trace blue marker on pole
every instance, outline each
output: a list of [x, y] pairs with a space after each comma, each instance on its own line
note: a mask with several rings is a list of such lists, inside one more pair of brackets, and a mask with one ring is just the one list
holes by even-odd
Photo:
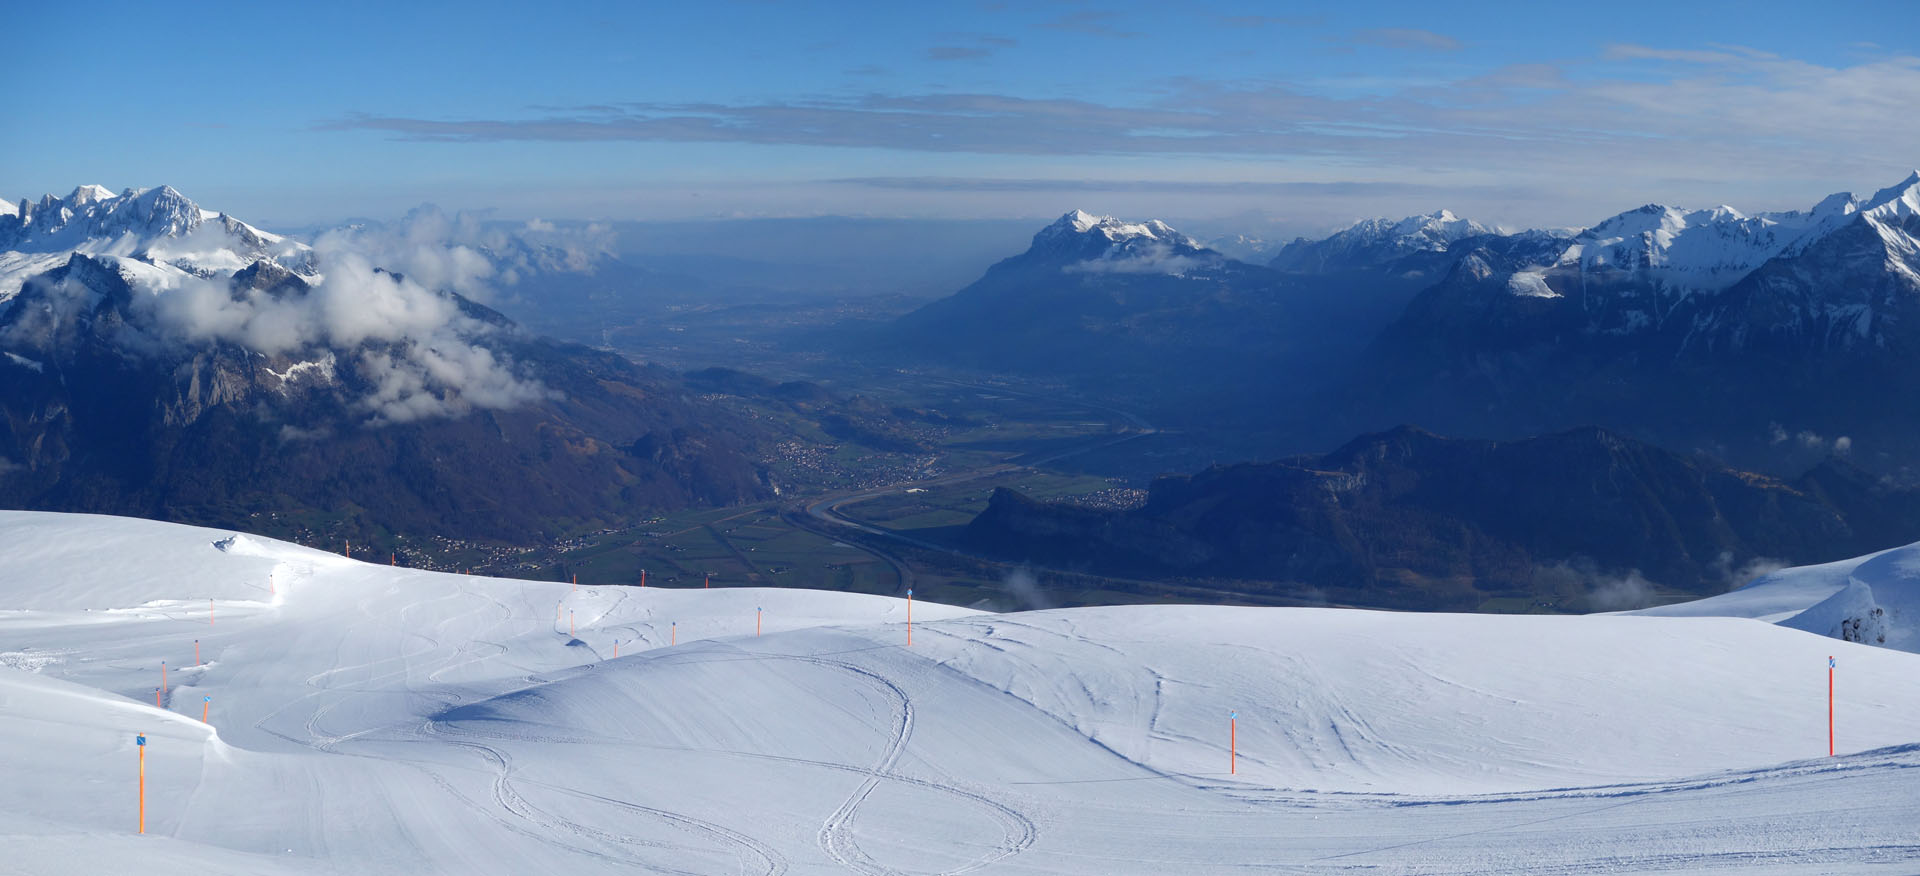
[[1230, 774], [1237, 774], [1237, 711], [1230, 710]]
[[138, 786], [138, 832], [144, 835], [144, 794], [145, 778], [144, 761], [146, 742], [145, 734], [137, 734], [136, 740], [139, 761]]

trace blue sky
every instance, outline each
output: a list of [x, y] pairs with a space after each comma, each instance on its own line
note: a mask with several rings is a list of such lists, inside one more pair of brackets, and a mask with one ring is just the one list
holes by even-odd
[[15, 4], [10, 20], [16, 52], [0, 128], [0, 193], [17, 199], [93, 181], [115, 188], [170, 183], [203, 203], [267, 225], [392, 215], [422, 201], [518, 218], [676, 218], [832, 215], [1043, 218], [1072, 209], [1309, 227], [1444, 208], [1506, 224], [1584, 224], [1649, 201], [1773, 210], [1807, 205], [1830, 191], [1888, 186], [1920, 163], [1920, 15], [1910, 2], [1826, 2], [1786, 17], [1749, 3], [1465, 4], [1098, 3], [812, 4], [762, 2], [519, 4], [382, 4]]

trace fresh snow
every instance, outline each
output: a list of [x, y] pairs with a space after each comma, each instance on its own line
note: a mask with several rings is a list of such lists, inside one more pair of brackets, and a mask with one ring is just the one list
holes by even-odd
[[1920, 171], [1901, 183], [1878, 192], [1864, 203], [1844, 192], [1831, 195], [1809, 210], [1748, 215], [1730, 206], [1691, 211], [1662, 205], [1649, 205], [1617, 215], [1577, 234], [1551, 267], [1588, 273], [1628, 272], [1652, 281], [1676, 295], [1725, 290], [1772, 258], [1795, 255], [1864, 213], [1898, 251], [1913, 239], [1886, 224], [1920, 210]]
[[1545, 279], [1543, 270], [1517, 271], [1509, 277], [1508, 284], [1511, 293], [1520, 297], [1557, 298], [1562, 296], [1550, 288]]
[[71, 253], [27, 253], [7, 251], [0, 251], [0, 304], [18, 293], [29, 278], [60, 267], [68, 261]]
[[[1148, 605], [991, 615], [916, 601], [909, 648], [903, 599], [795, 590], [584, 587], [411, 571], [233, 532], [96, 516], [0, 511], [0, 839], [8, 872], [279, 873], [1247, 873], [1913, 872], [1920, 863], [1911, 817], [1920, 807], [1920, 655], [1835, 640], [1742, 617], [1533, 617]], [[134, 836], [134, 733], [148, 734], [148, 834]], [[1825, 758], [1826, 655], [1840, 660], [1839, 758]], [[1837, 569], [1790, 574], [1803, 609], [1826, 599]], [[1778, 583], [1743, 608], [1794, 608]], [[1237, 711], [1238, 773], [1227, 774], [1228, 711]], [[152, 705], [162, 659], [170, 670], [165, 709]], [[211, 697], [211, 727], [198, 722], [202, 697]]]
[[330, 352], [318, 360], [291, 362], [284, 371], [275, 371], [269, 366], [263, 366], [265, 371], [281, 381], [281, 392], [287, 393], [291, 384], [303, 376], [308, 376], [322, 383], [332, 383], [336, 378], [335, 368], [337, 359]]
[[1741, 588], [1715, 597], [1632, 612], [1639, 615], [1673, 617], [1731, 617], [1756, 619], [1825, 636], [1920, 654], [1920, 543], [1899, 548], [1832, 563], [1785, 569], [1762, 576]]
[[64, 200], [70, 205], [82, 205], [107, 200], [115, 197], [115, 192], [103, 186], [89, 184], [79, 186]]
[[1444, 252], [1453, 244], [1465, 238], [1495, 233], [1499, 230], [1457, 216], [1445, 209], [1396, 220], [1381, 218], [1360, 220], [1322, 240], [1313, 241], [1300, 237], [1278, 250], [1271, 263], [1274, 267], [1284, 270], [1305, 271], [1382, 266], [1395, 259], [1422, 252]]
[[[83, 185], [61, 200], [47, 196], [37, 203], [24, 201], [25, 213], [11, 209], [0, 226], [0, 302], [17, 294], [29, 278], [62, 265], [75, 253], [118, 259], [123, 273], [136, 274], [140, 280], [161, 280], [161, 288], [173, 288], [190, 276], [229, 275], [265, 258], [304, 274], [310, 261], [309, 247], [200, 207], [172, 188], [130, 189], [118, 195], [99, 185]], [[137, 263], [158, 269], [158, 274], [130, 267]]]
[[1077, 234], [1099, 233], [1110, 241], [1117, 243], [1140, 238], [1182, 243], [1198, 247], [1197, 243], [1176, 231], [1166, 223], [1159, 220], [1150, 220], [1139, 223], [1126, 222], [1110, 216], [1096, 216], [1085, 211], [1077, 209], [1066, 214], [1047, 229], [1043, 230], [1042, 234], [1071, 232]]
[[1733, 284], [1770, 258], [1786, 253], [1812, 235], [1832, 230], [1832, 218], [1809, 213], [1783, 213], [1749, 217], [1730, 207], [1691, 211], [1651, 205], [1610, 218], [1580, 234], [1562, 255], [1559, 264], [1589, 272], [1622, 271], [1640, 273], [1676, 289], [1686, 291], [1717, 291]]
[[1862, 212], [1882, 223], [1904, 217], [1920, 215], [1920, 171], [1915, 171], [1900, 183], [1875, 193], [1861, 208]]

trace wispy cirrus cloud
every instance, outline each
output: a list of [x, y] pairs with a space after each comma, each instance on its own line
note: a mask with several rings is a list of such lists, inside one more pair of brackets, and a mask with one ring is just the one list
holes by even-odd
[[995, 35], [964, 35], [953, 44], [934, 46], [927, 49], [925, 55], [929, 60], [946, 61], [978, 60], [990, 57], [1004, 49], [1012, 48], [1018, 46], [1018, 39]]
[[1410, 28], [1380, 28], [1357, 31], [1348, 38], [1352, 43], [1379, 47], [1408, 50], [1442, 51], [1447, 52], [1460, 50], [1464, 46], [1458, 39], [1432, 31]]
[[1253, 29], [1269, 27], [1304, 27], [1322, 25], [1325, 18], [1318, 16], [1282, 16], [1253, 14], [1255, 15], [1225, 15], [1216, 17], [1217, 21], [1228, 27]]
[[929, 60], [944, 61], [980, 59], [993, 55], [993, 50], [981, 47], [965, 46], [934, 46], [926, 50], [926, 56]]
[[1328, 94], [1280, 83], [1173, 82], [1133, 103], [997, 94], [873, 94], [740, 103], [622, 103], [483, 118], [440, 118], [363, 114], [323, 122], [328, 130], [381, 132], [398, 139], [431, 142], [565, 141], [709, 142], [885, 149], [906, 152], [1044, 156], [1214, 156], [1342, 168], [1349, 179], [1415, 178], [1440, 174], [1489, 178], [1555, 177], [1570, 186], [1644, 180], [1762, 179], [1771, 176], [1857, 176], [1915, 163], [1920, 127], [1920, 56], [1884, 55], [1846, 65], [1825, 65], [1727, 45], [1680, 49], [1615, 44], [1595, 59], [1513, 66], [1450, 81], [1410, 83], [1376, 93]]
[[926, 176], [918, 177], [852, 177], [820, 181], [829, 184], [930, 192], [1005, 192], [1223, 194], [1259, 193], [1275, 196], [1391, 196], [1415, 198], [1442, 195], [1470, 194], [1518, 198], [1535, 194], [1529, 190], [1513, 185], [1440, 185], [1386, 181], [1308, 181], [1129, 179], [952, 177]]
[[1120, 13], [1100, 10], [1083, 10], [1058, 17], [1040, 25], [1049, 29], [1113, 38], [1135, 38], [1143, 35], [1139, 32], [1121, 29], [1116, 23], [1121, 19]]

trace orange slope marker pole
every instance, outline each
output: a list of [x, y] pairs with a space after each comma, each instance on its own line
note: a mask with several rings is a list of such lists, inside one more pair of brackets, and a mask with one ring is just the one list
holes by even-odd
[[167, 666], [165, 661], [161, 661], [160, 665], [161, 669], [161, 689], [164, 693], [167, 687]]
[[1237, 711], [1230, 711], [1230, 774], [1237, 774]]
[[640, 573], [640, 582], [639, 586], [643, 588], [646, 586], [646, 582], [647, 570], [641, 568]]
[[1829, 655], [1829, 756], [1835, 756], [1834, 727], [1834, 684], [1835, 662], [1834, 657]]
[[670, 622], [670, 645], [677, 645], [677, 622]]
[[705, 579], [703, 586], [704, 589], [710, 589], [711, 581], [711, 573], [707, 573]]
[[208, 721], [210, 706], [210, 696], [203, 696], [203, 713], [202, 718], [203, 724], [209, 723]]
[[397, 567], [397, 552], [393, 553], [390, 553], [390, 566], [394, 566]]
[[344, 554], [347, 558], [351, 558], [351, 544], [350, 539], [345, 541], [345, 547]]
[[576, 635], [574, 617], [574, 611], [568, 611], [569, 629], [570, 637]]
[[145, 775], [144, 766], [144, 759], [146, 740], [144, 734], [137, 734], [136, 741], [139, 754], [138, 793], [138, 834], [144, 834], [145, 809], [144, 800]]
[[156, 708], [165, 708], [162, 704], [162, 693], [160, 688], [156, 687], [155, 692], [156, 704]]
[[907, 645], [911, 647], [912, 641], [912, 619], [911, 615], [913, 590], [910, 588], [906, 591]]
[[577, 573], [573, 573], [571, 578], [572, 586], [572, 591], [577, 593]]
[[762, 615], [763, 609], [757, 606], [756, 611], [756, 637], [761, 636]]
[[617, 659], [619, 656], [619, 641], [616, 637], [613, 642], [614, 648], [614, 657]]
[[200, 643], [198, 639], [194, 639], [194, 643], [196, 662], [196, 666], [204, 665], [201, 659], [200, 648]]

